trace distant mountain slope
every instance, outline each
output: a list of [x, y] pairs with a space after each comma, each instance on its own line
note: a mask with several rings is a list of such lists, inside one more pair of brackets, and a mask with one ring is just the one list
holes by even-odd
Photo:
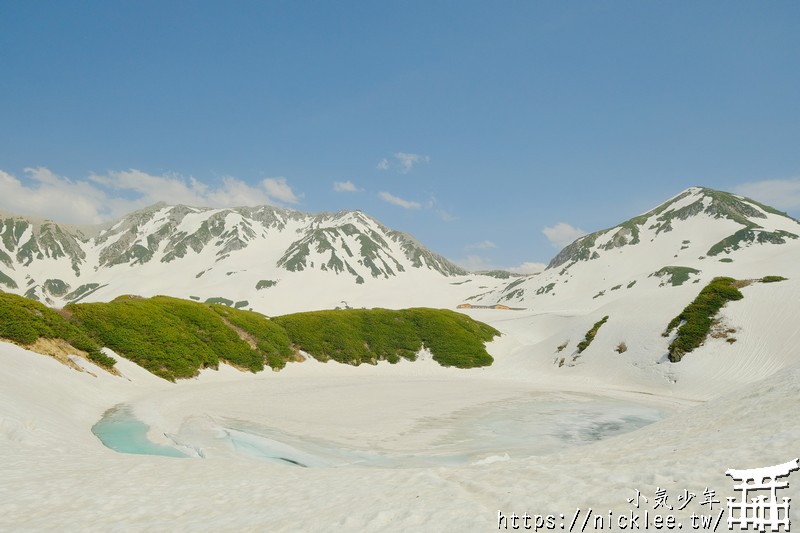
[[[466, 271], [425, 247], [408, 235], [388, 228], [360, 211], [311, 214], [268, 206], [221, 209], [200, 208], [158, 204], [131, 214], [112, 224], [80, 229], [52, 222], [10, 215], [0, 218], [0, 288], [54, 305], [85, 300], [110, 299], [123, 293], [167, 294], [248, 301], [257, 299], [259, 292], [274, 288], [279, 281], [291, 278], [297, 282], [299, 272], [307, 283], [345, 288], [355, 285], [370, 285], [374, 281], [407, 277], [411, 273], [430, 279], [464, 275]], [[320, 305], [326, 306], [346, 299], [344, 293]]]
[[652, 210], [609, 229], [595, 232], [578, 239], [559, 252], [542, 273], [512, 280], [501, 288], [472, 295], [470, 301], [482, 304], [510, 304], [531, 307], [594, 306], [618, 297], [637, 286], [676, 287], [688, 283], [707, 281], [718, 275], [750, 276], [757, 277], [769, 274], [769, 259], [777, 254], [796, 253], [800, 250], [800, 223], [784, 213], [744, 197], [706, 188], [691, 187]]
[[757, 243], [783, 244], [789, 239], [797, 239], [800, 232], [800, 223], [783, 213], [749, 199], [728, 193], [700, 187], [693, 187], [646, 213], [607, 230], [599, 231], [580, 238], [566, 247], [549, 263], [548, 268], [556, 268], [565, 264], [571, 265], [578, 261], [599, 259], [603, 252], [626, 246], [636, 245], [642, 242], [641, 236], [646, 233], [654, 243], [659, 235], [676, 229], [683, 230], [689, 229], [687, 222], [715, 219], [729, 220], [738, 224], [741, 228], [712, 244], [706, 252], [707, 256], [714, 256]]
[[[105, 226], [79, 228], [15, 216], [0, 216], [0, 288], [58, 307], [72, 303], [109, 302], [126, 293], [146, 297], [162, 295], [256, 311], [273, 316], [305, 311], [333, 309], [436, 307], [455, 309], [494, 326], [505, 334], [488, 348], [530, 366], [564, 368], [563, 372], [600, 372], [613, 380], [643, 379], [656, 384], [693, 379], [692, 365], [707, 365], [706, 373], [722, 384], [764, 375], [792, 361], [790, 347], [798, 336], [796, 303], [800, 288], [800, 222], [776, 210], [740, 196], [693, 186], [644, 214], [607, 229], [582, 237], [563, 249], [543, 272], [522, 277], [499, 271], [469, 274], [401, 232], [393, 231], [358, 210], [311, 215], [272, 207], [214, 209], [158, 204]], [[689, 306], [715, 277], [730, 277], [744, 296], [707, 315], [699, 346], [675, 365], [666, 364]], [[719, 363], [718, 355], [740, 358], [735, 371]], [[787, 279], [775, 284], [753, 283], [771, 275]], [[358, 312], [347, 316], [358, 322]]]
[[[800, 222], [778, 211], [743, 197], [694, 186], [646, 213], [610, 228], [584, 236], [563, 249], [542, 273], [504, 280], [499, 286], [477, 289], [462, 303], [474, 305], [465, 312], [510, 334], [497, 342], [506, 351], [510, 369], [529, 367], [544, 375], [556, 368], [557, 375], [576, 381], [599, 380], [622, 387], [631, 382], [646, 382], [655, 387], [694, 397], [723, 391], [736, 384], [763, 378], [798, 362], [796, 346], [800, 339], [797, 302], [800, 297]], [[502, 308], [524, 308], [520, 311], [487, 309], [498, 305]]]

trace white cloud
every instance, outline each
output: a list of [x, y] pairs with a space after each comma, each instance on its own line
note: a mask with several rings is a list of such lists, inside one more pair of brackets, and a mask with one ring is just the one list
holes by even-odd
[[132, 192], [138, 194], [143, 204], [151, 204], [162, 200], [172, 204], [203, 205], [203, 199], [209, 189], [206, 185], [192, 178], [185, 179], [178, 175], [168, 174], [157, 176], [148, 174], [138, 170], [133, 169], [125, 171], [112, 171], [104, 175], [90, 175], [89, 179], [96, 184], [108, 190]]
[[454, 215], [448, 211], [443, 209], [436, 209], [435, 212], [440, 219], [445, 222], [452, 222], [458, 220], [458, 217]]
[[547, 265], [543, 263], [535, 262], [525, 262], [520, 265], [516, 267], [509, 268], [508, 270], [513, 273], [520, 274], [533, 274], [538, 273], [544, 270]]
[[279, 201], [292, 204], [297, 204], [302, 196], [298, 197], [289, 186], [285, 177], [278, 177], [274, 178], [267, 178], [262, 181], [262, 185], [269, 196]]
[[67, 223], [99, 223], [108, 219], [115, 214], [114, 207], [105, 194], [91, 183], [84, 181], [73, 181], [58, 176], [44, 168], [29, 168], [25, 170], [31, 184], [27, 185], [17, 178], [0, 170], [0, 209], [13, 213], [37, 215]]
[[392, 162], [386, 158], [381, 159], [377, 165], [377, 169], [385, 171], [394, 168], [400, 173], [405, 174], [409, 173], [415, 165], [422, 163], [430, 163], [430, 157], [426, 155], [402, 152], [397, 152], [393, 154], [394, 162]]
[[271, 193], [268, 188], [259, 189], [233, 177], [224, 177], [222, 187], [213, 189], [191, 177], [190, 180], [195, 190], [200, 191], [201, 206], [228, 207], [235, 206], [273, 204], [279, 203], [285, 200]]
[[432, 210], [442, 221], [447, 222], [452, 222], [459, 219], [449, 211], [438, 206], [437, 198], [433, 195], [431, 195], [425, 205], [426, 209]]
[[465, 246], [465, 250], [486, 250], [496, 248], [497, 246], [495, 243], [489, 240], [485, 240], [480, 242], [471, 244]]
[[283, 203], [297, 203], [300, 197], [294, 193], [285, 178], [269, 178], [254, 186], [232, 177], [225, 177], [217, 187], [211, 186], [191, 177], [187, 178], [176, 174], [152, 175], [138, 170], [112, 171], [102, 175], [91, 175], [85, 180], [73, 180], [56, 174], [45, 167], [24, 169], [28, 179], [24, 181], [0, 170], [0, 209], [15, 213], [36, 215], [67, 223], [97, 223], [120, 217], [132, 211], [160, 201], [175, 204], [215, 207], [230, 207], [246, 205], [279, 205]]
[[400, 173], [409, 173], [415, 165], [421, 163], [427, 163], [431, 160], [429, 156], [411, 153], [398, 152], [393, 155], [398, 161], [400, 165]]
[[379, 197], [384, 201], [388, 203], [402, 207], [406, 209], [421, 209], [421, 204], [417, 202], [405, 200], [387, 192], [380, 192]]
[[785, 210], [791, 210], [800, 209], [800, 177], [796, 178], [768, 180], [744, 183], [737, 186], [733, 189], [736, 194], [749, 197], [762, 203], [770, 206]]
[[464, 258], [453, 261], [457, 264], [468, 271], [473, 272], [495, 270], [498, 268], [488, 259], [479, 255], [470, 254]]
[[579, 228], [575, 228], [569, 224], [561, 222], [551, 227], [546, 227], [541, 231], [544, 234], [554, 247], [562, 248], [571, 243], [578, 238], [587, 235], [585, 231]]
[[358, 192], [362, 190], [357, 187], [353, 182], [348, 180], [344, 182], [334, 182], [333, 189], [336, 192]]

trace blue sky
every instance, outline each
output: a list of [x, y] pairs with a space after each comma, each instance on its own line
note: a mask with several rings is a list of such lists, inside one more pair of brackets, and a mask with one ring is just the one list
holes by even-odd
[[390, 226], [411, 233], [429, 247], [471, 268], [512, 267], [550, 260], [562, 243], [584, 232], [609, 227], [654, 206], [688, 186], [700, 185], [747, 194], [799, 216], [800, 204], [800, 2], [665, 2], [411, 1], [270, 2], [47, 2], [5, 1], [0, 7], [0, 209], [80, 223], [107, 219], [159, 200], [220, 206], [267, 202], [310, 212], [361, 209]]

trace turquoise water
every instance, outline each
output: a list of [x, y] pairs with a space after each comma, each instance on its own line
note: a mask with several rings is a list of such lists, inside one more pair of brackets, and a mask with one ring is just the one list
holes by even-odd
[[175, 448], [153, 443], [147, 437], [149, 427], [135, 417], [129, 406], [121, 404], [107, 411], [100, 420], [92, 427], [92, 431], [106, 447], [121, 453], [148, 455], [156, 455], [172, 457], [189, 457]]

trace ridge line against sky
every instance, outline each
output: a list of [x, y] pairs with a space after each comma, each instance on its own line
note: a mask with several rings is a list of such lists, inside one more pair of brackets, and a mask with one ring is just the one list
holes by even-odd
[[[220, 187], [212, 187], [191, 177], [187, 178], [176, 174], [153, 176], [137, 170], [109, 172], [104, 176], [93, 174], [84, 180], [73, 180], [55, 174], [47, 168], [25, 168], [28, 184], [0, 169], [0, 185], [5, 194], [0, 199], [0, 209], [16, 214], [48, 217], [60, 223], [75, 224], [98, 224], [115, 220], [145, 207], [162, 202], [200, 207], [228, 208], [233, 207], [267, 205], [297, 210], [305, 194], [294, 192], [285, 177], [266, 178], [254, 186], [232, 177], [222, 178]], [[758, 199], [768, 197], [767, 204], [784, 208], [788, 205], [796, 209], [800, 195], [800, 178], [746, 183], [735, 187], [733, 192]], [[500, 267], [480, 263], [484, 260], [475, 252], [485, 252], [498, 248], [494, 240], [466, 243], [462, 249], [468, 253], [466, 260], [462, 259], [460, 263], [475, 270], [501, 268], [520, 273], [531, 273], [541, 271], [547, 264], [539, 261], [526, 261], [519, 265]], [[564, 222], [541, 228], [541, 233], [557, 251], [589, 232]], [[423, 209], [422, 203], [402, 199], [383, 191], [375, 195], [386, 203], [408, 210]], [[332, 183], [333, 190], [340, 193], [362, 193], [367, 191], [348, 181]], [[447, 222], [457, 220], [452, 214], [440, 212], [433, 198], [424, 207], [435, 212], [438, 217]], [[592, 232], [607, 228], [592, 228]]]
[[0, 4], [0, 117], [0, 209], [67, 222], [99, 222], [159, 201], [214, 206], [273, 204], [310, 212], [360, 209], [469, 269], [518, 268], [528, 271], [549, 260], [562, 246], [583, 233], [604, 229], [646, 211], [691, 185], [700, 185], [745, 195], [800, 217], [800, 61], [800, 4], [783, 0], [764, 4], [737, 1], [668, 5], [629, 2], [491, 3], [467, 1], [458, 3], [409, 1], [376, 3], [244, 2], [229, 5], [213, 2], [86, 2], [79, 4], [8, 2]]

